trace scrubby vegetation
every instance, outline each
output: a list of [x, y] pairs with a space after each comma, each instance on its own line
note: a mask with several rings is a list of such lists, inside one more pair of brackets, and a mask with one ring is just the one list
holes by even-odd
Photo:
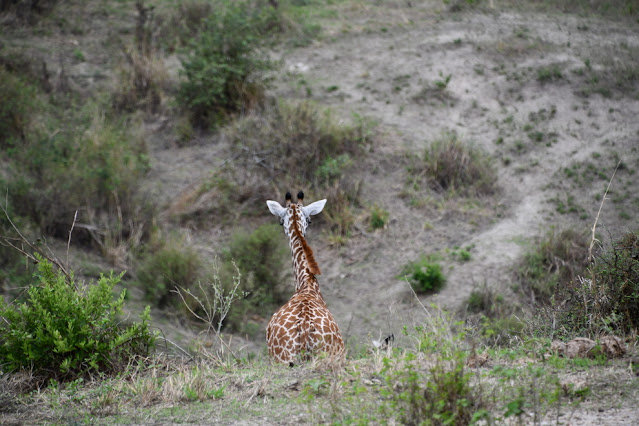
[[57, 269], [47, 260], [40, 258], [34, 281], [28, 288], [26, 301], [9, 304], [0, 299], [0, 371], [9, 372], [28, 369], [37, 381], [53, 379], [67, 381], [87, 376], [110, 375], [124, 371], [134, 360], [148, 356], [154, 345], [154, 336], [149, 327], [150, 316], [148, 306], [141, 316], [141, 322], [128, 325], [120, 323], [126, 291], [122, 291], [117, 298], [113, 298], [113, 289], [123, 275], [101, 276], [97, 283], [88, 285], [80, 284]]
[[405, 265], [400, 276], [406, 279], [416, 293], [421, 294], [427, 294], [437, 292], [445, 285], [446, 280], [443, 272], [441, 266], [433, 256], [422, 256], [421, 258]]
[[[597, 336], [608, 333], [624, 335], [637, 329], [637, 314], [639, 287], [637, 255], [639, 248], [637, 233], [629, 232], [611, 243], [611, 246], [595, 256], [592, 262], [577, 275], [563, 277], [558, 281], [559, 285], [553, 291], [552, 299], [536, 305], [537, 319], [534, 323], [536, 331], [551, 336], [568, 337], [578, 335]], [[563, 267], [564, 271], [569, 267]]]
[[577, 280], [577, 276], [583, 276], [588, 266], [588, 253], [589, 241], [584, 233], [580, 233], [573, 229], [566, 229], [562, 230], [552, 229], [535, 244], [525, 256], [517, 272], [522, 291], [527, 295], [532, 305], [542, 305], [550, 303], [553, 296], [567, 283]]
[[182, 239], [175, 237], [163, 242], [154, 250], [141, 256], [140, 263], [137, 269], [138, 284], [144, 289], [147, 299], [160, 308], [170, 307], [174, 308], [182, 304], [174, 293], [175, 287], [192, 288], [204, 277], [204, 265], [199, 253]]
[[463, 195], [474, 196], [492, 195], [497, 189], [497, 177], [495, 169], [489, 156], [480, 149], [461, 141], [455, 133], [449, 133], [431, 143], [424, 153], [423, 161], [414, 163], [409, 170], [414, 181], [420, 178], [426, 178], [429, 186], [435, 190], [441, 192], [459, 193]]

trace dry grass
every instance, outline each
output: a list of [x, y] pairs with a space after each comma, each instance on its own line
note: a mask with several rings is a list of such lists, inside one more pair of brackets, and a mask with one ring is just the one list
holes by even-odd
[[413, 179], [426, 178], [429, 185], [436, 191], [471, 196], [482, 196], [494, 194], [497, 190], [497, 174], [492, 161], [488, 155], [478, 148], [460, 141], [453, 132], [445, 135], [440, 139], [433, 141], [424, 153], [423, 162], [414, 165], [410, 169]]

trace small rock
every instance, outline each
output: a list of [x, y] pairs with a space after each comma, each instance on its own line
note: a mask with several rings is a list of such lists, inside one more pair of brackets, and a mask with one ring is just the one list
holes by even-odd
[[586, 338], [581, 337], [577, 337], [570, 341], [566, 344], [565, 355], [570, 358], [582, 357], [583, 358], [587, 357], [590, 351], [596, 344], [593, 340]]
[[470, 368], [475, 368], [479, 367], [488, 366], [490, 365], [490, 358], [488, 354], [484, 353], [482, 354], [474, 354], [469, 357], [466, 361], [466, 365]]
[[553, 341], [551, 344], [551, 352], [558, 355], [565, 355], [566, 345], [564, 342], [558, 341]]
[[601, 338], [601, 344], [602, 350], [606, 356], [612, 358], [619, 357], [623, 356], [626, 352], [625, 344], [620, 338], [615, 336], [609, 335]]

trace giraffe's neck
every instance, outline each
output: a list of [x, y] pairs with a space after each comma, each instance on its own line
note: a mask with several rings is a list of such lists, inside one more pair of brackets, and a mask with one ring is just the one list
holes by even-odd
[[301, 227], [297, 219], [298, 212], [294, 208], [291, 222], [289, 234], [293, 266], [293, 270], [296, 282], [296, 292], [306, 291], [319, 293], [319, 285], [315, 276], [320, 274], [319, 268], [314, 258], [313, 252], [302, 234]]
[[296, 292], [307, 291], [319, 293], [319, 285], [314, 274], [319, 272], [312, 269], [309, 264], [309, 259], [307, 259], [307, 251], [303, 248], [306, 243], [303, 236], [292, 233], [290, 240], [290, 245], [292, 256], [293, 268], [296, 284]]

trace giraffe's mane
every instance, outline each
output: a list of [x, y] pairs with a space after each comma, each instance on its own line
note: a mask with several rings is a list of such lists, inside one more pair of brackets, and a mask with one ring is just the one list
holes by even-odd
[[314, 275], [320, 275], [321, 273], [317, 262], [314, 257], [314, 254], [311, 248], [302, 234], [299, 228], [297, 213], [297, 209], [293, 209], [293, 231], [296, 236], [300, 239], [302, 246], [303, 251], [307, 262], [307, 266], [310, 273]]

